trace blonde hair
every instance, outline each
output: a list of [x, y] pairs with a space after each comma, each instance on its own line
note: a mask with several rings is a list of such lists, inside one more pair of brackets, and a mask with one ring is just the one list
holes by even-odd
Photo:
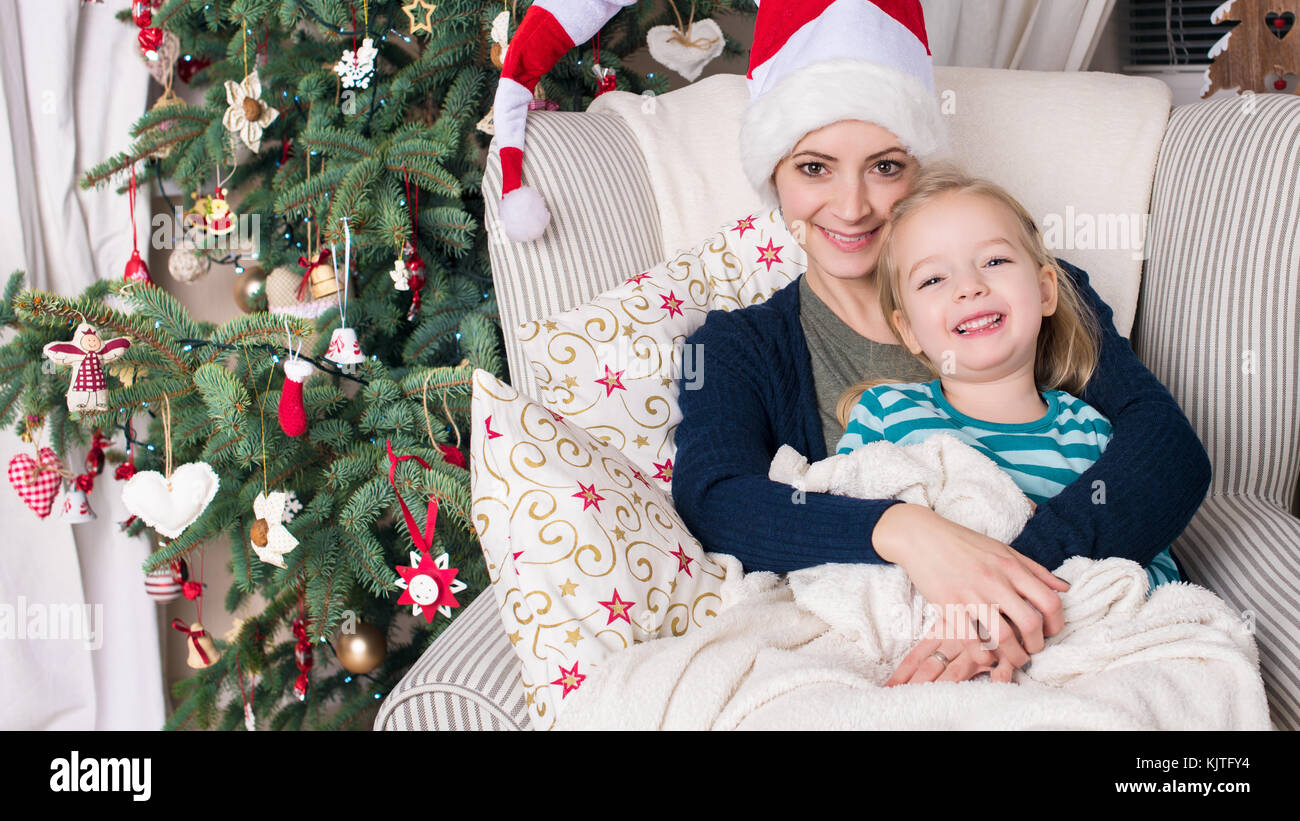
[[[1080, 396], [1098, 364], [1100, 330], [1097, 319], [1069, 277], [1046, 248], [1034, 219], [1005, 189], [988, 180], [971, 176], [949, 163], [937, 162], [920, 169], [908, 193], [894, 204], [889, 221], [881, 236], [881, 247], [875, 271], [881, 310], [896, 338], [903, 343], [893, 317], [896, 310], [906, 316], [901, 299], [895, 235], [900, 225], [928, 204], [947, 194], [966, 193], [983, 196], [1006, 207], [1015, 216], [1020, 242], [1036, 268], [1049, 267], [1056, 273], [1058, 297], [1055, 313], [1043, 318], [1037, 340], [1034, 372], [1035, 382], [1041, 389], [1060, 390]], [[878, 378], [857, 383], [846, 390], [837, 401], [836, 414], [841, 425], [846, 427], [852, 410], [866, 389], [882, 384], [898, 383], [898, 379]], [[923, 352], [916, 355], [937, 378], [940, 374]]]

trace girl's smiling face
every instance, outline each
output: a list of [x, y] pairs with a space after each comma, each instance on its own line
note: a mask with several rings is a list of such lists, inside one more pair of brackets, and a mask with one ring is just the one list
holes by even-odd
[[892, 205], [907, 192], [915, 164], [893, 133], [875, 124], [854, 120], [843, 120], [808, 133], [774, 171], [774, 182], [781, 202], [783, 217], [795, 240], [806, 250], [810, 267], [837, 278], [854, 279], [873, 274], [878, 253], [880, 230], [887, 222]]
[[946, 193], [905, 218], [892, 238], [898, 273], [901, 309], [892, 318], [905, 345], [914, 353], [923, 353], [943, 374], [967, 381], [996, 381], [1035, 366], [1037, 340], [1043, 317], [1055, 313], [1057, 302], [1056, 272], [1050, 266], [1036, 267], [1023, 246], [1016, 218], [1007, 208], [985, 196], [966, 193]]

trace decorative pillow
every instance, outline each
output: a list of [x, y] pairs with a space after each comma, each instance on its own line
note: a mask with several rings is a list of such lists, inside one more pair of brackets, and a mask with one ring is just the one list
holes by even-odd
[[674, 433], [681, 417], [676, 397], [679, 390], [689, 390], [705, 378], [694, 351], [684, 349], [684, 339], [703, 324], [709, 310], [731, 310], [762, 302], [797, 278], [806, 269], [806, 253], [791, 237], [777, 209], [731, 222], [700, 245], [630, 279], [581, 306], [546, 319], [521, 323], [519, 339], [536, 380], [539, 401], [586, 428], [596, 437], [618, 448], [660, 488], [669, 491], [675, 454]]
[[557, 413], [534, 402], [480, 368], [473, 372], [471, 459], [472, 514], [505, 630], [522, 664], [522, 678], [534, 727], [549, 730], [565, 700], [609, 654], [651, 638], [680, 635], [717, 615], [724, 572], [692, 537], [673, 509], [669, 495], [652, 484], [623, 454]]

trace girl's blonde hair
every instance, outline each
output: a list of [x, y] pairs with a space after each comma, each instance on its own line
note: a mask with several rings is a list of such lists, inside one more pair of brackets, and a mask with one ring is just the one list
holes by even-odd
[[[1049, 265], [1056, 273], [1058, 297], [1055, 313], [1043, 318], [1037, 341], [1034, 377], [1039, 389], [1058, 389], [1079, 397], [1097, 367], [1100, 333], [1097, 319], [1069, 277], [1046, 248], [1034, 219], [1005, 189], [988, 180], [971, 176], [949, 163], [938, 162], [920, 169], [907, 194], [894, 204], [888, 224], [882, 234], [880, 251], [875, 271], [880, 307], [896, 338], [902, 342], [893, 314], [896, 309], [906, 317], [901, 301], [895, 235], [900, 225], [926, 205], [949, 193], [966, 193], [984, 196], [1003, 205], [1015, 215], [1020, 242], [1037, 270]], [[841, 426], [847, 426], [852, 409], [867, 388], [899, 381], [885, 378], [862, 381], [845, 390], [837, 402], [836, 414]], [[937, 378], [940, 374], [923, 352], [916, 355]]]

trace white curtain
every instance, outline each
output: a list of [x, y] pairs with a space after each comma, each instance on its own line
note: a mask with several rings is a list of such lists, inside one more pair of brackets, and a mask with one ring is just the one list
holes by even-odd
[[930, 46], [935, 65], [1002, 68], [1049, 71], [1080, 71], [1089, 65], [1102, 31], [1114, 8], [1115, 0], [921, 0]]
[[[150, 79], [138, 55], [135, 28], [112, 18], [122, 3], [81, 5], [73, 0], [5, 0], [0, 5], [0, 212], [10, 216], [0, 222], [0, 274], [6, 280], [16, 268], [27, 271], [27, 285], [67, 295], [77, 294], [98, 278], [119, 278], [132, 250], [128, 201], [111, 187], [83, 192], [76, 183], [86, 168], [130, 147], [129, 128], [145, 109]], [[120, 503], [120, 486], [109, 468], [98, 478], [90, 499], [98, 520], [70, 527], [53, 514], [39, 521], [10, 488], [0, 494], [0, 630], [0, 729], [158, 729], [165, 720], [157, 606], [145, 595], [140, 565], [150, 552], [146, 541], [123, 537], [117, 525], [129, 516]], [[20, 637], [42, 609], [86, 605], [94, 640]], [[149, 248], [149, 199], [142, 191], [135, 205], [141, 252]], [[0, 454], [6, 466], [13, 454], [34, 450], [8, 430], [0, 434]], [[72, 470], [83, 472], [84, 449], [69, 454]]]

